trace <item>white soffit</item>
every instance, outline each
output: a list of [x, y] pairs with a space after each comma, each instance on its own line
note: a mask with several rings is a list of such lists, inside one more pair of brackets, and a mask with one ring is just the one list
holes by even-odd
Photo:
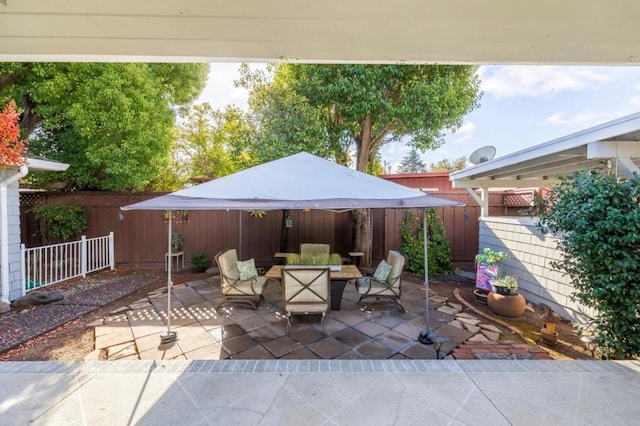
[[313, 2], [296, 0], [156, 0], [152, 1], [112, 0], [0, 0], [0, 60], [113, 61], [279, 61], [394, 63], [489, 63], [638, 64], [640, 59], [640, 3], [636, 0], [542, 0], [534, 1], [404, 0], [372, 2], [368, 0], [326, 0]]
[[27, 161], [27, 165], [30, 170], [37, 171], [63, 171], [68, 170], [69, 164], [60, 162], [53, 160], [47, 159], [43, 157], [30, 155], [26, 157]]
[[[576, 171], [586, 168], [608, 167], [608, 160], [619, 158], [627, 158], [640, 165], [640, 112], [548, 142], [513, 153], [451, 174], [450, 178], [454, 187], [467, 187], [471, 188], [488, 187], [509, 187], [524, 188], [548, 186], [557, 181], [559, 176], [567, 176]], [[614, 160], [611, 165], [615, 166]]]

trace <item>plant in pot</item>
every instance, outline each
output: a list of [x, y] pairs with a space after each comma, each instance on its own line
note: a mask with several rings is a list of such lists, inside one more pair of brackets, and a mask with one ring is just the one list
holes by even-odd
[[171, 235], [171, 250], [173, 253], [177, 253], [183, 251], [184, 243], [184, 235], [180, 232], [174, 231]]
[[209, 261], [205, 252], [197, 252], [192, 254], [191, 259], [191, 263], [194, 268], [197, 272], [203, 272], [206, 268], [207, 265]]
[[504, 275], [491, 281], [493, 291], [488, 294], [487, 301], [489, 308], [496, 314], [507, 317], [519, 317], [523, 315], [525, 311], [526, 303], [524, 297], [517, 292], [518, 286], [518, 279], [513, 275]]
[[518, 284], [518, 279], [513, 275], [504, 275], [496, 279], [491, 281], [492, 289], [493, 292], [504, 295], [512, 295], [517, 294]]
[[510, 258], [509, 254], [501, 251], [496, 251], [489, 248], [484, 248], [482, 252], [475, 257], [476, 269], [476, 289], [474, 292], [476, 302], [482, 304], [487, 304], [487, 295], [492, 289], [491, 282], [500, 276], [500, 264]]

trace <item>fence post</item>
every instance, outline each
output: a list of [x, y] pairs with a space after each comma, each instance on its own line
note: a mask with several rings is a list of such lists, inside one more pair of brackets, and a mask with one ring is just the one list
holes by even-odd
[[81, 273], [83, 278], [86, 278], [87, 272], [87, 243], [86, 236], [82, 234], [81, 239]]
[[21, 279], [22, 283], [21, 296], [25, 296], [26, 294], [26, 270], [27, 266], [26, 261], [26, 247], [24, 243], [20, 243], [21, 261]]
[[112, 230], [109, 234], [109, 259], [110, 269], [113, 270], [115, 266], [115, 262], [114, 243], [114, 233]]

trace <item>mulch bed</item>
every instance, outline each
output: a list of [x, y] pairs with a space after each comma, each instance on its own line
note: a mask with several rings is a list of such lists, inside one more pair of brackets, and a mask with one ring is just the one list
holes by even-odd
[[63, 300], [18, 311], [13, 310], [0, 315], [0, 353], [14, 348], [32, 339], [97, 309], [113, 301], [121, 298], [162, 279], [163, 274], [155, 272], [140, 272], [135, 270], [125, 269], [126, 270], [107, 271], [94, 274], [82, 280], [51, 287], [65, 295]]

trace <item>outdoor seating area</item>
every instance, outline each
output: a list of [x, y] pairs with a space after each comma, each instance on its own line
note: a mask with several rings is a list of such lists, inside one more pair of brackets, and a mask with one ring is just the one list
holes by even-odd
[[[457, 350], [471, 359], [474, 352], [489, 352], [497, 347], [501, 329], [465, 311], [462, 306], [432, 292], [428, 301], [430, 328], [438, 332], [439, 340], [430, 346], [419, 343], [417, 337], [426, 326], [426, 302], [423, 281], [411, 274], [402, 275], [403, 291], [399, 299], [406, 310], [402, 312], [382, 304], [363, 310], [359, 303], [360, 295], [352, 281], [344, 288], [340, 310], [327, 310], [327, 303], [319, 301], [321, 282], [326, 284], [326, 275], [319, 282], [312, 279], [327, 268], [313, 271], [310, 279], [296, 278], [302, 282], [312, 282], [316, 306], [295, 307], [290, 305], [297, 291], [306, 286], [300, 285], [291, 292], [284, 292], [278, 280], [268, 279], [263, 294], [264, 300], [254, 309], [236, 304], [220, 305], [225, 299], [220, 283], [222, 278], [218, 275], [174, 286], [172, 291], [171, 330], [177, 332], [178, 340], [170, 345], [161, 345], [160, 337], [167, 329], [167, 289], [157, 289], [128, 307], [111, 313], [95, 325], [95, 350], [90, 358], [111, 360], [128, 359], [160, 360], [175, 359], [191, 360], [210, 359], [441, 359], [461, 345], [474, 343], [473, 349]], [[545, 350], [533, 347], [528, 351], [513, 341], [513, 352], [523, 359], [549, 359]], [[308, 272], [303, 269], [292, 269], [291, 276]], [[287, 331], [291, 313], [296, 316]], [[310, 315], [296, 315], [304, 311]]]

